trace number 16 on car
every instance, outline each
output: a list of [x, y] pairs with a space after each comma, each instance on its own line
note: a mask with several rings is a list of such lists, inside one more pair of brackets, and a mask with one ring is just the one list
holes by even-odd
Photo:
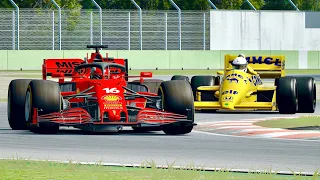
[[116, 88], [104, 88], [103, 90], [107, 93], [119, 93], [120, 91]]

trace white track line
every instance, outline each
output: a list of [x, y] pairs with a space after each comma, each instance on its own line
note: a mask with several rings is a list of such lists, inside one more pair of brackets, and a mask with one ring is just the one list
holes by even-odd
[[228, 129], [243, 129], [254, 128], [258, 128], [255, 126], [250, 125], [248, 126], [226, 126], [215, 128], [215, 130]]
[[199, 125], [217, 125], [221, 124], [234, 123], [252, 123], [258, 121], [256, 120], [244, 120], [246, 121], [238, 120], [240, 121], [235, 120], [233, 121], [227, 121], [211, 122], [195, 122]]
[[246, 132], [261, 131], [272, 131], [283, 130], [285, 129], [279, 128], [265, 128], [261, 127], [261, 129], [257, 128], [258, 129], [249, 129], [241, 130], [241, 132]]
[[208, 124], [207, 127], [222, 126], [235, 126], [248, 125], [252, 125], [252, 122], [246, 122], [242, 123], [237, 122], [233, 123], [227, 123], [215, 124], [211, 124], [213, 125]]
[[268, 133], [256, 135], [252, 135], [252, 136], [259, 137], [265, 137], [270, 138], [284, 136], [292, 135], [301, 134], [309, 134], [313, 132], [274, 132], [272, 133]]
[[286, 139], [274, 137], [274, 138], [259, 137], [255, 136], [240, 136], [228, 134], [223, 134], [211, 132], [207, 132], [195, 130], [191, 131], [194, 133], [209, 135], [212, 136], [216, 136], [232, 138], [236, 138], [253, 139], [268, 139], [284, 141], [294, 141], [311, 142], [318, 142], [316, 143], [320, 142], [320, 140], [314, 140], [310, 141], [312, 140], [300, 139]]

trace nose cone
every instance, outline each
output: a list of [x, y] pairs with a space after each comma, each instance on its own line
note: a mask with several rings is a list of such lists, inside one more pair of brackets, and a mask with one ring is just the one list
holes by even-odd
[[223, 109], [234, 110], [234, 103], [232, 102], [221, 102], [221, 108]]

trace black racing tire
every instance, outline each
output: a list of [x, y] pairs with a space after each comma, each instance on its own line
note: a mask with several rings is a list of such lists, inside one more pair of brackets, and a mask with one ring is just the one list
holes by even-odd
[[275, 78], [275, 80], [274, 85], [277, 86], [278, 86], [279, 82], [279, 77]]
[[10, 82], [8, 90], [7, 111], [8, 122], [12, 130], [28, 130], [27, 123], [24, 118], [25, 112], [24, 104], [26, 92], [28, 85], [31, 81], [31, 79], [15, 79]]
[[190, 80], [188, 76], [180, 75], [176, 75], [172, 76], [171, 80], [184, 80], [190, 82]]
[[[215, 85], [216, 77], [214, 76], [209, 76], [205, 75], [203, 76], [193, 76], [191, 79], [191, 86], [193, 93], [194, 100], [197, 100], [196, 91], [198, 87], [203, 86], [213, 86]], [[210, 92], [207, 93], [203, 92], [201, 94], [201, 101], [214, 101], [215, 99], [214, 93]]]
[[33, 114], [33, 108], [41, 109], [42, 110], [39, 115], [47, 114], [55, 112], [58, 112], [62, 110], [62, 99], [59, 84], [53, 81], [43, 80], [34, 80], [30, 82], [26, 93], [25, 104], [26, 109], [29, 113], [25, 115], [25, 120], [28, 122], [30, 131], [35, 133], [46, 134], [56, 134], [59, 130], [59, 124], [51, 122], [42, 122], [38, 123], [38, 126], [34, 125], [31, 125], [32, 118]]
[[298, 94], [298, 113], [314, 113], [316, 108], [316, 88], [315, 79], [311, 77], [296, 77], [297, 82]]
[[[188, 116], [191, 118], [190, 122], [175, 123], [163, 126], [163, 130], [165, 134], [171, 135], [175, 135], [186, 134], [191, 132], [193, 128], [194, 118], [194, 103], [192, 91], [190, 84], [184, 80], [174, 80], [170, 81], [166, 81], [161, 84], [158, 91], [158, 95], [162, 97], [162, 106], [163, 110], [174, 113]], [[188, 113], [187, 109], [191, 110]]]
[[293, 77], [288, 77], [290, 76], [286, 77], [280, 77], [278, 81], [278, 85], [276, 89], [276, 93], [279, 112], [281, 114], [295, 114], [298, 110], [298, 93], [297, 82], [295, 78]]
[[[165, 81], [161, 79], [144, 79], [142, 84], [148, 87], [149, 92], [153, 93], [157, 93], [157, 91], [161, 83]], [[139, 80], [133, 80], [135, 81], [131, 81], [137, 83], [141, 81]]]

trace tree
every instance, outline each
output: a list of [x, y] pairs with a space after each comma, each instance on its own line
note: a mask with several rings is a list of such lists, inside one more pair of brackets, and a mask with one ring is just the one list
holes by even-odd
[[[265, 1], [263, 0], [250, 0], [251, 4], [258, 10], [259, 10], [265, 5]], [[248, 2], [244, 1], [244, 2], [241, 7], [241, 9], [252, 9]]]
[[295, 2], [297, 7], [301, 10], [310, 11], [319, 11], [320, 9], [320, 1], [318, 0], [308, 0], [310, 1], [302, 0], [296, 0]]
[[261, 10], [292, 10], [294, 9], [292, 5], [286, 0], [265, 0], [266, 5], [262, 7]]
[[[288, 0], [250, 0], [256, 9], [267, 10], [294, 10], [294, 7], [290, 4]], [[175, 8], [170, 4], [169, 0], [136, 0], [137, 4], [144, 10], [175, 10]], [[211, 8], [207, 0], [173, 0], [182, 10], [207, 10]], [[220, 9], [230, 9], [234, 10], [247, 9], [251, 9], [248, 3], [244, 0], [210, 0]], [[64, 9], [95, 9], [95, 7], [91, 0], [56, 0], [59, 5]], [[135, 7], [130, 0], [95, 0], [103, 9], [135, 9]], [[16, 4], [21, 8], [55, 8], [51, 1], [52, 0], [15, 0]], [[320, 11], [320, 0], [292, 0], [295, 4], [300, 10], [309, 11]], [[0, 0], [0, 8], [14, 8], [8, 0]]]
[[192, 9], [195, 10], [207, 10], [211, 8], [211, 7], [207, 0], [194, 0], [192, 4]]
[[13, 7], [9, 1], [0, 1], [0, 8], [13, 8]]

